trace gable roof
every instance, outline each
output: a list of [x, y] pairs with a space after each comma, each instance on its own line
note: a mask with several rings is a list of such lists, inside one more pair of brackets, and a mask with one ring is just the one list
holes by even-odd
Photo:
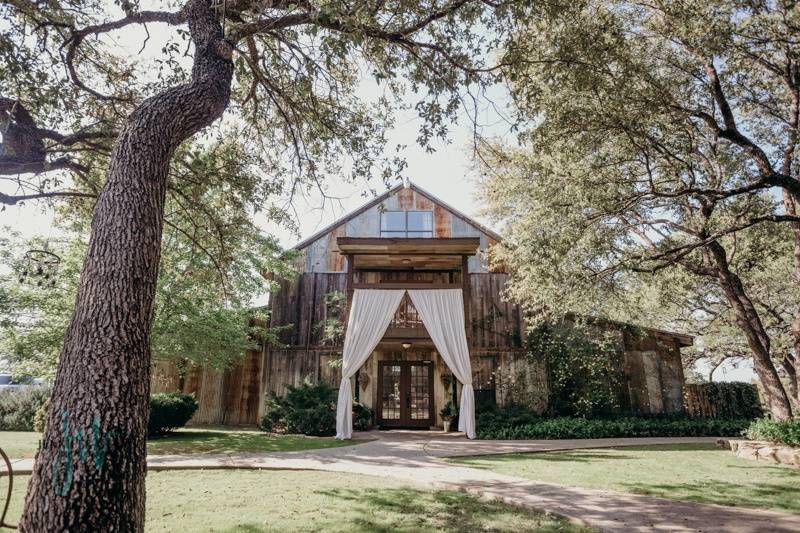
[[[353, 211], [320, 230], [295, 245], [294, 249], [301, 249], [305, 248], [337, 227], [346, 223], [361, 214], [381, 203], [407, 186], [401, 183], [385, 192]], [[419, 187], [412, 182], [409, 182], [407, 187], [422, 195], [432, 202], [451, 212], [455, 216], [496, 240], [501, 242], [502, 238], [499, 234], [478, 222], [430, 193]]]

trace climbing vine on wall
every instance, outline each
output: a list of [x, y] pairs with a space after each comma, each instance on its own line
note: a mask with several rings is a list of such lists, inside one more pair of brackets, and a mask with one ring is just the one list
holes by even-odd
[[326, 314], [324, 319], [320, 321], [315, 325], [315, 329], [320, 339], [320, 343], [325, 346], [338, 346], [342, 344], [345, 330], [343, 316], [346, 305], [346, 297], [344, 293], [340, 291], [331, 291], [325, 295], [325, 300]]
[[331, 354], [338, 356], [327, 363], [333, 368], [337, 368], [341, 367], [342, 361], [339, 351], [344, 341], [345, 329], [344, 316], [347, 304], [346, 295], [340, 291], [330, 291], [325, 296], [325, 307], [326, 311], [324, 319], [315, 324], [314, 328], [319, 338], [320, 345], [332, 348]]
[[618, 395], [623, 379], [622, 373], [616, 362], [617, 358], [612, 335], [594, 330], [578, 322], [565, 322], [544, 326], [530, 336], [530, 357], [544, 358], [548, 371], [550, 386], [550, 400], [549, 411], [554, 415], [590, 418], [614, 416], [619, 413], [621, 408]]

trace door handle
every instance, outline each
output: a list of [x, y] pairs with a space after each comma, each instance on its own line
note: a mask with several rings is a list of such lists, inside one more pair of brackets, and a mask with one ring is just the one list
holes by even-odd
[[412, 394], [408, 393], [406, 395], [406, 400], [407, 408], [411, 409], [411, 395]]

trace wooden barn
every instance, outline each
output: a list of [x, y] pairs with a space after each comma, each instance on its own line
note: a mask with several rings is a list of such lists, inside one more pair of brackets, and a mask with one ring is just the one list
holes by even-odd
[[[463, 295], [463, 311], [476, 403], [503, 403], [515, 400], [542, 412], [548, 406], [549, 390], [545, 363], [528, 355], [524, 317], [519, 306], [506, 302], [502, 295], [507, 273], [490, 269], [488, 257], [500, 236], [413, 184], [392, 189], [298, 244], [296, 248], [302, 252], [302, 271], [296, 279], [280, 281], [280, 289], [271, 298], [271, 327], [283, 327], [280, 346], [264, 345], [260, 351], [248, 352], [240, 366], [224, 371], [196, 368], [181, 377], [171, 365], [159, 364], [153, 377], [153, 391], [180, 390], [196, 393], [201, 406], [193, 422], [215, 424], [256, 424], [263, 411], [264, 396], [271, 391], [282, 394], [287, 384], [299, 385], [303, 380], [325, 380], [339, 387], [345, 323], [354, 291], [361, 289], [408, 289], [413, 290], [460, 289]], [[351, 380], [354, 397], [374, 409], [377, 424], [383, 427], [437, 427], [443, 424], [438, 412], [449, 399], [458, 402], [460, 386], [435, 346], [408, 293], [402, 299], [383, 337]], [[631, 413], [675, 413], [684, 410], [682, 396], [684, 380], [679, 349], [692, 344], [691, 336], [608, 323], [605, 328], [617, 336], [616, 362], [626, 378], [620, 394], [621, 404]]]

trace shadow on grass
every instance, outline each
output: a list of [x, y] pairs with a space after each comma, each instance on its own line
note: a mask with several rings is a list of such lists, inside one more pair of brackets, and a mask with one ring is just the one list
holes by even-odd
[[579, 450], [579, 451], [540, 452], [501, 454], [486, 456], [472, 456], [449, 459], [448, 462], [457, 463], [476, 468], [489, 469], [505, 464], [513, 464], [521, 459], [539, 461], [546, 463], [572, 462], [585, 463], [600, 461], [629, 460], [636, 457], [625, 455], [613, 455], [596, 452]]
[[624, 446], [587, 449], [498, 454], [483, 456], [465, 456], [449, 459], [449, 462], [462, 463], [478, 468], [488, 468], [505, 463], [513, 463], [521, 459], [526, 459], [545, 462], [585, 462], [627, 460], [634, 460], [639, 458], [633, 455], [619, 452], [634, 452], [643, 451], [652, 452], [657, 451], [680, 452], [684, 451], [690, 452], [720, 450], [712, 443], [690, 443], [688, 444], [646, 445], [638, 446]]
[[611, 449], [595, 450], [576, 450], [555, 452], [500, 455], [485, 457], [472, 457], [462, 461], [458, 459], [453, 462], [550, 483], [611, 490], [679, 500], [744, 508], [769, 509], [800, 514], [800, 470], [737, 458], [729, 451], [720, 449], [712, 443], [696, 443], [643, 446], [622, 446]]
[[[451, 491], [428, 491], [409, 488], [392, 489], [333, 489], [314, 491], [314, 494], [323, 496], [334, 502], [331, 508], [322, 511], [322, 515], [314, 519], [314, 531], [413, 532], [437, 530], [472, 531], [524, 531], [574, 533], [591, 531], [554, 517], [540, 513], [495, 502], [484, 501], [468, 494]], [[226, 530], [230, 532], [247, 533], [261, 533], [275, 530], [273, 526], [248, 523]]]
[[354, 444], [355, 441], [345, 442], [326, 437], [308, 437], [297, 435], [276, 435], [255, 431], [239, 430], [182, 430], [160, 437], [153, 438], [148, 441], [148, 454], [183, 454], [206, 453], [281, 452], [323, 448]]
[[662, 497], [735, 507], [763, 509], [771, 509], [800, 514], [800, 485], [797, 481], [797, 477], [787, 477], [768, 484], [749, 484], [745, 485], [720, 481], [712, 481], [693, 483], [623, 483], [625, 490], [637, 494]]

